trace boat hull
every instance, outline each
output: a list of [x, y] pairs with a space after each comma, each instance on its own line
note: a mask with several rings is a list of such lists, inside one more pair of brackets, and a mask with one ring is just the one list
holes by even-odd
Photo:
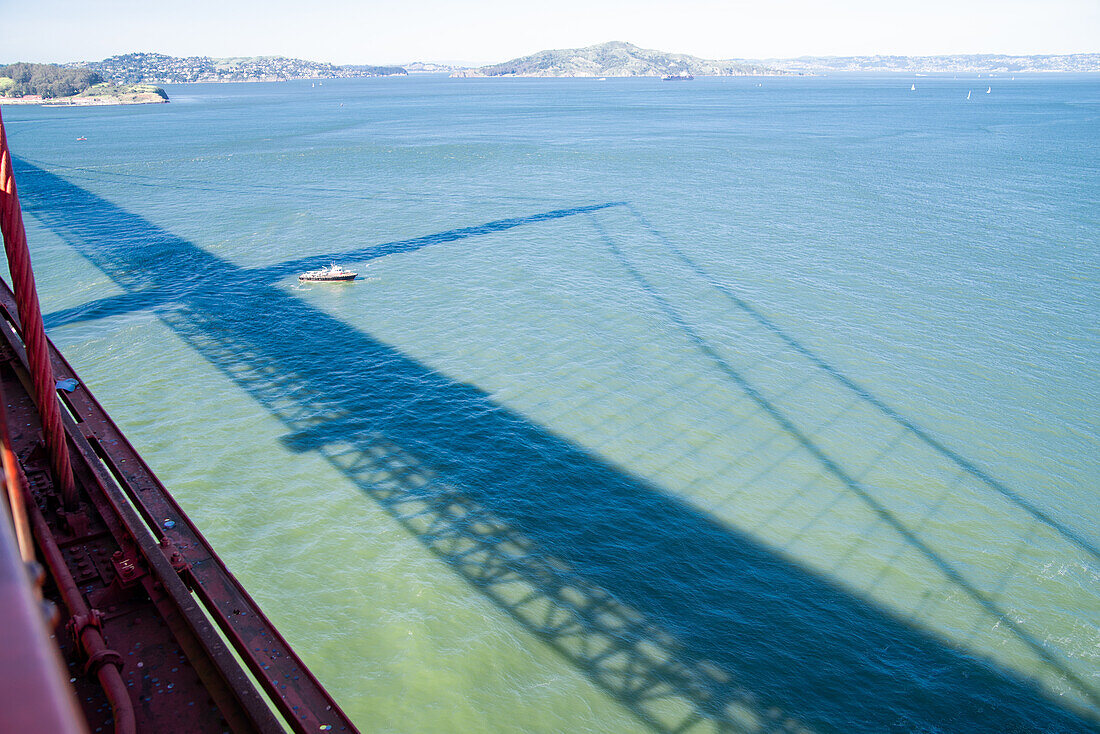
[[306, 282], [349, 282], [355, 279], [358, 275], [353, 273], [353, 274], [334, 276], [309, 277], [302, 275], [298, 277], [299, 281]]

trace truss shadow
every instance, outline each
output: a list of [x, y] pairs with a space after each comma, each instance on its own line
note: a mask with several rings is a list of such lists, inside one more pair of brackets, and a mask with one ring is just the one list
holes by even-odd
[[[621, 206], [670, 254], [711, 288], [724, 296], [732, 306], [772, 334], [794, 354], [798, 355], [809, 364], [827, 374], [855, 397], [907, 432], [990, 491], [1000, 495], [1038, 522], [1054, 531], [1067, 541], [1086, 553], [1095, 561], [1100, 561], [1100, 551], [1093, 542], [1029, 501], [1017, 491], [998, 480], [944, 443], [911, 419], [900, 413], [865, 387], [825, 360], [781, 327], [739, 296], [735, 289], [722, 282], [657, 229], [633, 204], [625, 203]], [[621, 260], [623, 253], [612, 243], [612, 248], [618, 250]], [[647, 283], [644, 287], [653, 289], [652, 284]], [[604, 233], [605, 242], [611, 242]]]
[[[658, 732], [816, 729], [875, 732], [894, 730], [1088, 731], [1093, 724], [1017, 675], [946, 646], [932, 636], [773, 552], [694, 508], [496, 404], [485, 393], [441, 374], [270, 285], [271, 273], [244, 270], [40, 168], [17, 162], [25, 208], [133, 297], [157, 283], [156, 313], [176, 334], [287, 426], [286, 445], [297, 451], [318, 451], [461, 577]], [[180, 269], [199, 274], [186, 284], [171, 286]]]
[[[1030, 630], [997, 602], [993, 594], [972, 581], [960, 567], [966, 567], [965, 559], [951, 558], [938, 551], [920, 532], [921, 524], [896, 511], [878, 495], [875, 487], [860, 480], [854, 470], [864, 473], [898, 449], [899, 441], [896, 437], [880, 450], [869, 464], [849, 468], [847, 459], [838, 452], [826, 450], [815, 436], [803, 428], [798, 419], [781, 405], [784, 393], [772, 398], [749, 377], [748, 370], [738, 369], [721, 353], [717, 345], [700, 333], [662, 292], [658, 285], [638, 269], [622, 246], [593, 215], [590, 222], [607, 247], [641, 290], [652, 299], [666, 319], [721, 373], [816, 462], [822, 472], [829, 475], [851, 495], [856, 497], [882, 522], [925, 559], [955, 588], [963, 593], [1026, 646], [1039, 659], [1076, 687], [1095, 705], [1100, 703], [1100, 697], [1090, 684], [1069, 667]], [[1025, 502], [1017, 495], [933, 439], [922, 429], [902, 417], [796, 342], [723, 287], [708, 283], [801, 355], [809, 357], [813, 366], [823, 371], [900, 428], [931, 448], [985, 488], [991, 488], [1025, 514], [1031, 523], [1040, 524], [1058, 533], [1065, 542], [1090, 555], [1095, 555], [1095, 548], [1075, 533]], [[675, 248], [666, 238], [652, 230], [667, 248]], [[694, 263], [676, 249], [675, 253], [699, 272]], [[788, 393], [795, 392], [809, 381], [801, 379]], [[851, 410], [851, 402], [838, 416]], [[1014, 560], [1005, 576], [1012, 575]], [[646, 221], [630, 207], [637, 218]], [[825, 424], [836, 421], [836, 415]]]

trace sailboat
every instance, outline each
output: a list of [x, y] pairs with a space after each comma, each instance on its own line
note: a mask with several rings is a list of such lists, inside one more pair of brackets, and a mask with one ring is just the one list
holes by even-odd
[[971, 99], [971, 90], [968, 90], [968, 94], [966, 99], [969, 100]]
[[911, 91], [915, 91], [916, 90], [915, 85], [916, 84], [912, 84], [911, 87]]
[[987, 87], [987, 91], [986, 92], [987, 94], [991, 93], [991, 87]]

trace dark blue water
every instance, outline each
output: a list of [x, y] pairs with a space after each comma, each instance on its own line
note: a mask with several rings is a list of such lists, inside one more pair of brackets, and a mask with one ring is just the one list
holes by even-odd
[[[1100, 474], [1097, 358], [1100, 81], [1093, 75], [969, 79], [878, 77], [660, 80], [452, 80], [438, 77], [170, 87], [171, 105], [88, 109], [5, 108], [49, 331], [237, 573], [345, 707], [368, 731], [1019, 731], [1095, 730], [1100, 709], [1100, 569], [1095, 491]], [[295, 274], [333, 260], [362, 274], [353, 286], [298, 286]]]

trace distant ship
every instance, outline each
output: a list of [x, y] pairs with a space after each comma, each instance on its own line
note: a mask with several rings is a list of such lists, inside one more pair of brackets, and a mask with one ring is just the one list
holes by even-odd
[[968, 90], [968, 94], [966, 99], [969, 100], [971, 99], [971, 94], [972, 90]]
[[688, 80], [693, 80], [694, 76], [689, 72], [685, 71], [681, 71], [676, 74], [671, 74], [661, 77], [665, 81]]
[[991, 87], [987, 87], [987, 91], [986, 92], [987, 94], [991, 93]]
[[298, 276], [299, 281], [322, 282], [348, 282], [354, 280], [357, 275], [354, 271], [347, 270], [334, 263], [328, 267], [305, 272]]
[[911, 87], [911, 91], [916, 91], [916, 89], [915, 84], [912, 84]]

